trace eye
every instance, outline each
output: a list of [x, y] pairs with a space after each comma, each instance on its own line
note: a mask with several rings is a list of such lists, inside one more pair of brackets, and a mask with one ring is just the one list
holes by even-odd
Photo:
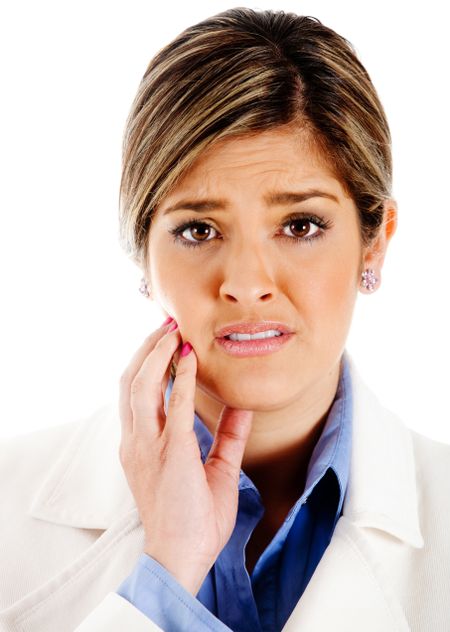
[[[324, 236], [326, 230], [332, 226], [332, 222], [324, 219], [315, 215], [297, 213], [288, 217], [282, 225], [282, 228], [291, 230], [294, 234], [291, 236], [285, 233], [281, 233], [281, 237], [288, 240], [292, 244], [300, 244], [307, 241], [311, 244]], [[218, 232], [213, 226], [206, 222], [191, 219], [169, 230], [173, 237], [174, 242], [182, 245], [186, 247], [199, 247], [216, 239], [221, 239]], [[312, 226], [316, 229], [311, 233]]]
[[[190, 246], [200, 245], [205, 242], [212, 240], [207, 238], [210, 236], [212, 231], [217, 232], [211, 225], [204, 222], [192, 221], [182, 225], [176, 230], [175, 236], [185, 240], [184, 244]], [[194, 239], [188, 237], [193, 235]]]
[[[318, 224], [318, 222], [313, 222], [312, 218], [305, 217], [303, 218], [295, 218], [291, 219], [283, 225], [283, 228], [287, 228], [293, 232], [293, 237], [299, 240], [306, 241], [317, 238], [316, 236], [320, 231]], [[312, 233], [311, 232], [311, 228], [315, 228]]]

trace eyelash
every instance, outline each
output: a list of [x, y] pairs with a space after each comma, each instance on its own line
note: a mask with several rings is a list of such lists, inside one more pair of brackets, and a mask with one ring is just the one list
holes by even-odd
[[[281, 237], [291, 241], [303, 243], [306, 242], [313, 246], [313, 242], [323, 237], [326, 231], [332, 226], [332, 222], [324, 220], [316, 215], [306, 214], [295, 214], [288, 217], [282, 225], [282, 229], [288, 226], [295, 221], [303, 220], [317, 225], [321, 230], [316, 232], [312, 237], [292, 237], [282, 234]], [[212, 225], [207, 222], [193, 218], [169, 230], [173, 237], [173, 241], [187, 247], [196, 247], [211, 243], [212, 239], [201, 241], [189, 241], [182, 237], [182, 233], [188, 228], [196, 226], [207, 226], [218, 232]]]

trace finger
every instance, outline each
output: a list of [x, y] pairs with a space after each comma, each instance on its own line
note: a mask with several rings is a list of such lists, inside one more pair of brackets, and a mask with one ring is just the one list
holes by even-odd
[[122, 433], [127, 432], [131, 433], [133, 424], [132, 417], [132, 412], [130, 406], [130, 387], [133, 380], [141, 366], [146, 356], [150, 353], [161, 337], [163, 337], [172, 324], [164, 322], [158, 329], [153, 332], [145, 339], [143, 343], [134, 354], [126, 369], [120, 378], [119, 397], [119, 412], [122, 424]]
[[[251, 428], [253, 416], [253, 411], [236, 409], [225, 406], [221, 412], [213, 443], [205, 463], [205, 469], [213, 473], [218, 471], [222, 476], [230, 477], [237, 485], [245, 449]], [[214, 482], [218, 479], [212, 475], [210, 483], [214, 486]]]
[[167, 416], [168, 400], [166, 405], [166, 393], [169, 382], [172, 378], [172, 364], [174, 377], [177, 372], [177, 363], [180, 356], [181, 346], [179, 346], [175, 352], [164, 375], [163, 382], [161, 388], [162, 399], [164, 410], [165, 415]]
[[195, 414], [194, 410], [195, 404], [195, 397], [197, 366], [197, 357], [193, 348], [187, 355], [179, 357], [177, 368], [176, 376], [174, 380], [171, 394], [169, 399], [165, 431], [169, 433], [174, 432], [179, 433], [193, 431]]
[[122, 425], [122, 435], [125, 433], [131, 433], [133, 428], [133, 422], [132, 411], [130, 405], [130, 390], [131, 384], [142, 364], [145, 358], [153, 349], [157, 343], [165, 334], [173, 323], [162, 324], [158, 329], [154, 331], [145, 339], [143, 343], [134, 354], [120, 379], [119, 390], [119, 413]]
[[157, 343], [149, 355], [145, 358], [130, 387], [130, 406], [133, 416], [133, 434], [159, 434], [165, 426], [165, 416], [162, 398], [162, 382], [171, 360], [181, 341], [181, 334], [177, 328], [173, 332], [168, 331]]

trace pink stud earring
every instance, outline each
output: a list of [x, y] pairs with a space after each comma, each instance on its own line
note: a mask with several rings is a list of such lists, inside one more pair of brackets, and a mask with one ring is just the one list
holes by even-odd
[[362, 278], [361, 285], [370, 292], [374, 291], [376, 285], [379, 279], [375, 275], [374, 270], [369, 268], [364, 271], [361, 276]]
[[150, 295], [150, 292], [149, 292], [147, 284], [144, 277], [142, 277], [141, 282], [141, 284], [139, 288], [139, 290], [147, 299]]

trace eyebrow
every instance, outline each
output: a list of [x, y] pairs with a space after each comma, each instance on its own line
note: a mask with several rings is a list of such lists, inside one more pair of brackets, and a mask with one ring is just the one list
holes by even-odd
[[[316, 189], [311, 189], [301, 192], [269, 192], [264, 198], [267, 205], [271, 206], [300, 203], [314, 197], [328, 198], [339, 204], [339, 200], [335, 195]], [[190, 210], [196, 212], [202, 212], [216, 210], [225, 210], [228, 206], [226, 201], [222, 199], [211, 200], [207, 199], [200, 199], [198, 200], [182, 200], [173, 205], [168, 207], [163, 213], [163, 216], [178, 210]]]

